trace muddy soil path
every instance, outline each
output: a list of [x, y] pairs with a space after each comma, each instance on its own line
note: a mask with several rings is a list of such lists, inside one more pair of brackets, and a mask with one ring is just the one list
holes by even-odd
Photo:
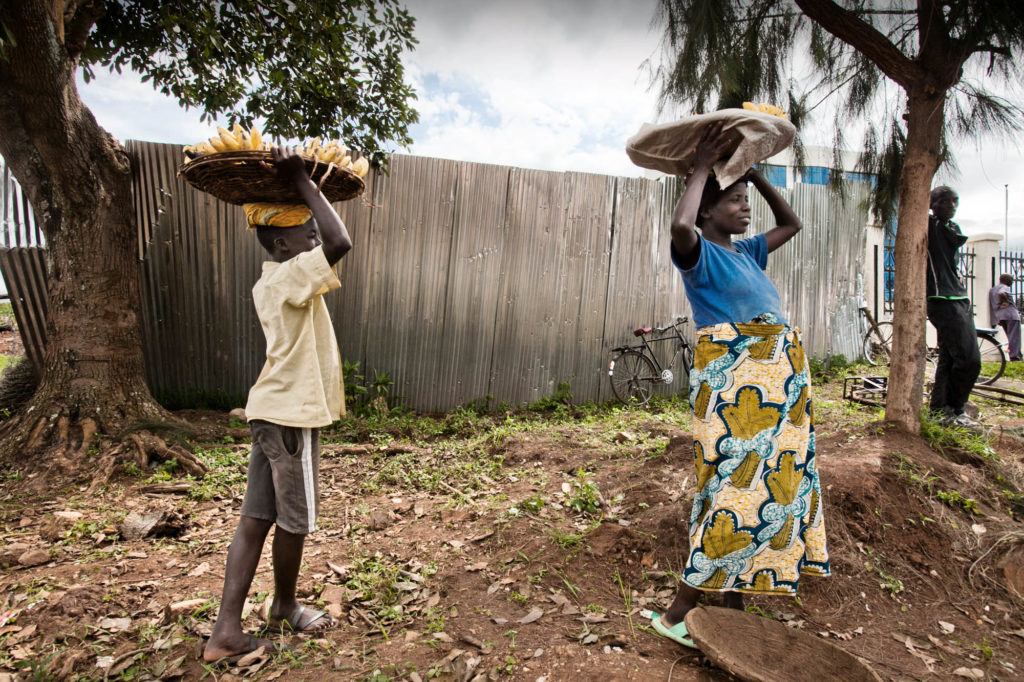
[[[307, 542], [300, 582], [302, 597], [338, 618], [338, 627], [317, 637], [292, 637], [298, 650], [280, 657], [257, 656], [226, 673], [203, 665], [195, 653], [215, 618], [225, 562], [243, 491], [248, 433], [223, 413], [182, 413], [206, 435], [197, 450], [212, 469], [204, 481], [186, 481], [169, 472], [137, 472], [96, 493], [77, 481], [43, 482], [44, 470], [4, 469], [0, 505], [0, 679], [117, 679], [406, 680], [728, 680], [701, 655], [655, 636], [645, 615], [669, 602], [688, 551], [686, 532], [694, 480], [686, 404], [666, 402], [651, 410], [560, 406], [482, 416], [466, 409], [438, 417], [378, 414], [341, 423], [325, 434], [321, 469], [322, 505], [319, 529]], [[1024, 458], [1019, 413], [984, 403], [986, 437], [935, 430], [927, 439], [882, 430], [877, 411], [843, 402], [834, 383], [818, 391], [818, 441], [833, 577], [804, 579], [799, 598], [750, 597], [749, 610], [829, 641], [866, 661], [885, 679], [1024, 679], [1024, 600], [1009, 585], [1024, 589]], [[246, 628], [259, 630], [273, 587], [268, 544], [246, 607]]]

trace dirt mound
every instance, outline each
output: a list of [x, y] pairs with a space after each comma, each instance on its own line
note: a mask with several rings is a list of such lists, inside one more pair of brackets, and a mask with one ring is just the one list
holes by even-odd
[[[687, 415], [615, 408], [544, 420], [535, 413], [465, 420], [452, 432], [450, 418], [411, 417], [353, 421], [323, 435], [321, 529], [308, 538], [299, 590], [307, 600], [333, 612], [341, 625], [305, 648], [299, 662], [261, 660], [236, 674], [260, 677], [312, 676], [324, 680], [506, 679], [530, 682], [568, 680], [726, 679], [700, 655], [651, 634], [646, 618], [672, 601], [688, 552], [688, 520], [695, 483]], [[833, 576], [801, 580], [799, 599], [751, 596], [749, 609], [870, 661], [885, 680], [982, 676], [1013, 680], [1024, 668], [1023, 601], [1009, 586], [1024, 556], [1024, 532], [1017, 494], [1024, 449], [1011, 435], [960, 446], [884, 430], [859, 414], [844, 427], [819, 430], [817, 443]], [[209, 441], [198, 450], [211, 471], [203, 481], [169, 479], [167, 471], [124, 478], [94, 495], [70, 485], [34, 496], [31, 475], [8, 470], [0, 485], [0, 643], [0, 673], [23, 673], [44, 664], [61, 676], [198, 679], [206, 672], [192, 654], [194, 642], [209, 633], [217, 607], [226, 555], [244, 489], [245, 433], [223, 413], [181, 412]], [[181, 537], [125, 540], [120, 531], [128, 511], [149, 506], [154, 496], [191, 522]], [[253, 585], [244, 626], [256, 631], [273, 582], [268, 552]]]

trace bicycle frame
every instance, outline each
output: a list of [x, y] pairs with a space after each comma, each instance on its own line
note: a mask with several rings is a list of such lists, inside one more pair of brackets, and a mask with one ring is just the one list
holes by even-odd
[[[653, 363], [659, 375], [663, 374], [665, 369], [650, 344], [666, 341], [676, 340], [678, 344], [670, 361], [666, 364], [670, 367], [674, 366], [686, 348], [692, 348], [680, 330], [680, 326], [689, 320], [682, 316], [674, 323], [666, 327], [655, 328], [650, 331], [639, 334], [640, 344], [622, 346], [612, 349], [611, 353], [620, 353], [626, 350], [635, 350], [645, 354]], [[647, 334], [666, 332], [670, 330], [674, 333], [656, 338], [647, 338]]]

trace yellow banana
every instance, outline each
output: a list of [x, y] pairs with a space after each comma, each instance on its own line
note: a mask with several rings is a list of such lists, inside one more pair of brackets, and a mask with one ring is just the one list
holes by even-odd
[[260, 132], [255, 126], [251, 127], [249, 132], [252, 149], [262, 149], [262, 137]]
[[364, 178], [368, 174], [369, 166], [369, 162], [365, 157], [361, 157], [352, 164], [352, 171], [356, 173], [360, 178]]
[[220, 138], [224, 144], [227, 150], [237, 150], [241, 148], [240, 143], [234, 134], [221, 126], [218, 126], [217, 130]]
[[213, 147], [216, 152], [220, 152], [227, 151], [228, 148], [220, 136], [216, 136], [209, 138], [208, 143]]
[[339, 167], [347, 169], [351, 169], [352, 160], [350, 156], [346, 153], [337, 163]]
[[218, 151], [214, 148], [209, 140], [204, 140], [196, 145], [193, 149], [200, 154], [210, 154]]

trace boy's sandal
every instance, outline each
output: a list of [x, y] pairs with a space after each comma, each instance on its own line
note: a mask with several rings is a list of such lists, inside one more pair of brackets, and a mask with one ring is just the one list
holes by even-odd
[[652, 626], [657, 633], [682, 645], [691, 648], [697, 649], [697, 646], [691, 637], [684, 620], [671, 627], [666, 626], [663, 622], [660, 614], [652, 613], [651, 622]]
[[[263, 632], [285, 635], [299, 633], [319, 632], [331, 629], [336, 626], [335, 619], [326, 612], [306, 607], [300, 604], [291, 618], [276, 620], [268, 620]], [[319, 625], [323, 620], [327, 620], [327, 625]]]
[[284, 642], [274, 642], [267, 640], [262, 640], [250, 634], [247, 649], [238, 653], [229, 655], [210, 661], [206, 660], [200, 650], [199, 657], [203, 664], [223, 669], [229, 668], [235, 666], [245, 658], [262, 648], [267, 656], [282, 653], [293, 649]]

